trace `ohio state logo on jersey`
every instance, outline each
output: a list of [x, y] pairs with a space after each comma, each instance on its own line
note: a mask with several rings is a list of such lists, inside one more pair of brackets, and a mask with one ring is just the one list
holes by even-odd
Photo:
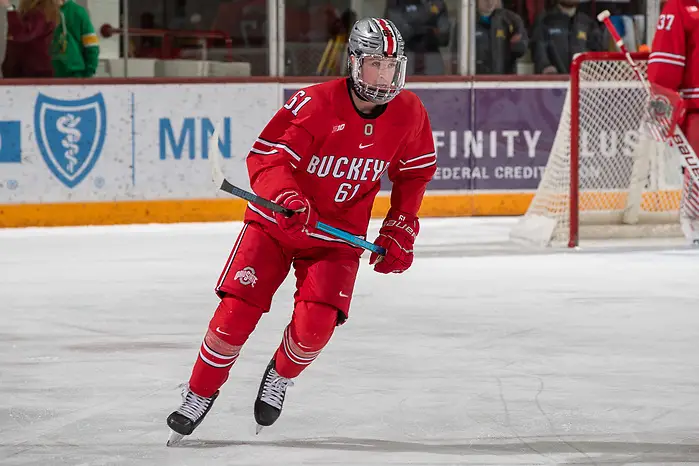
[[248, 266], [236, 272], [234, 280], [238, 280], [242, 285], [254, 287], [256, 282], [258, 279], [255, 273], [255, 268]]

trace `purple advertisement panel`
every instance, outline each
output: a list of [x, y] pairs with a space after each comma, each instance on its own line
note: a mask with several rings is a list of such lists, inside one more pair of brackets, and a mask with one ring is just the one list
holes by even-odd
[[[424, 88], [412, 89], [421, 99], [430, 117], [438, 158], [438, 167], [434, 179], [429, 185], [429, 190], [535, 190], [541, 179], [557, 129], [566, 91], [558, 82], [547, 87], [534, 83], [495, 83], [490, 87], [475, 82], [475, 88]], [[290, 98], [295, 89], [285, 89], [285, 99]]]
[[472, 173], [472, 189], [483, 190], [535, 190], [540, 183], [556, 133], [565, 97], [566, 89], [536, 88], [502, 88], [476, 88], [474, 92], [475, 114], [473, 132], [470, 137], [470, 152], [478, 169], [478, 173]]
[[[474, 88], [471, 94], [473, 108], [463, 109], [457, 114], [450, 105], [443, 105], [444, 101], [464, 101], [454, 94], [464, 91], [439, 90], [440, 98], [436, 99], [432, 91], [416, 90], [430, 113], [438, 156], [438, 171], [430, 189], [505, 190], [534, 190], [540, 182], [556, 132], [565, 96], [565, 88], [510, 88], [501, 86], [494, 88]], [[459, 115], [463, 120], [454, 122], [453, 114]]]

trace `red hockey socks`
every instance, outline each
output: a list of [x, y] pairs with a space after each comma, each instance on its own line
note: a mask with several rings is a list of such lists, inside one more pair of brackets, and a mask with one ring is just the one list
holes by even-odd
[[190, 389], [199, 396], [211, 397], [227, 380], [230, 369], [235, 362], [243, 345], [256, 326], [263, 312], [260, 308], [248, 304], [232, 296], [226, 296], [220, 302], [209, 324], [208, 330], [203, 341], [189, 381]]
[[296, 305], [291, 321], [284, 332], [283, 339], [275, 355], [276, 362], [275, 366], [276, 370], [282, 377], [293, 378], [299, 375], [320, 353], [323, 348], [328, 342], [333, 332], [337, 322], [337, 310], [329, 305], [301, 301]]

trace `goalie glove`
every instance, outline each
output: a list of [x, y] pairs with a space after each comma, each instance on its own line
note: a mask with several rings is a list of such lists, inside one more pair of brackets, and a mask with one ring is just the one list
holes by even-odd
[[413, 251], [414, 242], [419, 231], [419, 222], [418, 217], [392, 209], [390, 209], [379, 231], [379, 236], [373, 243], [386, 249], [386, 256], [381, 256], [376, 253], [372, 253], [370, 257], [370, 264], [374, 265], [374, 270], [379, 273], [385, 274], [392, 273], [401, 273], [408, 269], [412, 264], [414, 256]]
[[660, 141], [663, 142], [672, 136], [676, 127], [681, 125], [686, 115], [686, 102], [675, 92], [656, 84], [651, 83], [651, 95], [649, 96], [648, 109], [649, 122], [653, 125], [658, 134]]
[[307, 237], [308, 230], [315, 226], [318, 220], [317, 214], [311, 205], [309, 200], [304, 195], [292, 190], [287, 190], [279, 194], [274, 200], [275, 203], [287, 209], [294, 211], [294, 215], [288, 217], [281, 213], [274, 213], [275, 220], [278, 226], [291, 238], [297, 240], [301, 240]]

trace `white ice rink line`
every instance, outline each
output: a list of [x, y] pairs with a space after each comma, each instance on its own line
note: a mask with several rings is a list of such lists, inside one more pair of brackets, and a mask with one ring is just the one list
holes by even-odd
[[380, 277], [363, 262], [348, 323], [337, 331], [329, 345], [289, 391], [284, 412], [277, 424], [255, 437], [251, 410], [260, 377], [291, 314], [292, 280], [285, 281], [269, 314], [265, 315], [243, 350], [212, 412], [183, 447], [167, 449], [165, 418], [180, 402], [176, 385], [186, 380], [216, 300], [212, 290], [240, 225], [236, 223], [83, 228], [0, 230], [0, 465], [174, 465], [585, 464], [699, 464], [699, 321], [698, 252], [680, 247], [610, 250], [602, 254], [584, 246], [580, 253], [514, 254], [502, 245], [513, 219], [424, 219], [414, 268], [402, 275]]

